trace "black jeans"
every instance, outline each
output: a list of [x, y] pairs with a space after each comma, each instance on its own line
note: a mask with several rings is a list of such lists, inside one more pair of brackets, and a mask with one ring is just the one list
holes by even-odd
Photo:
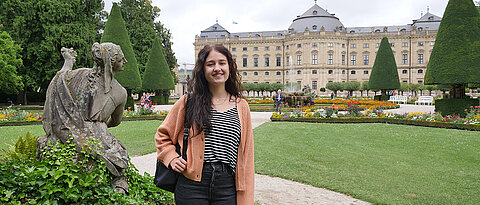
[[204, 163], [201, 182], [197, 182], [186, 178], [181, 174], [178, 180], [175, 191], [175, 201], [176, 205], [236, 205], [236, 189], [234, 175], [232, 170], [227, 164], [219, 163]]

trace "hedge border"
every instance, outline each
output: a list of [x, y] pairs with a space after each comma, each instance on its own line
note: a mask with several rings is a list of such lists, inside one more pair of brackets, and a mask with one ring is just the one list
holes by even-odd
[[389, 118], [380, 118], [376, 117], [366, 118], [358, 118], [350, 117], [346, 118], [341, 117], [337, 118], [287, 118], [283, 119], [275, 118], [271, 118], [272, 122], [297, 122], [320, 123], [385, 123], [389, 124], [410, 125], [415, 126], [430, 127], [452, 129], [456, 129], [474, 131], [480, 131], [480, 124], [465, 124], [445, 122], [438, 122], [418, 120], [399, 119]]
[[[35, 125], [42, 124], [42, 121], [0, 121], [0, 127], [3, 126], [18, 126], [31, 125]], [[133, 121], [152, 120], [163, 120], [166, 118], [162, 116], [147, 116], [145, 117], [133, 117], [123, 118], [122, 121]]]

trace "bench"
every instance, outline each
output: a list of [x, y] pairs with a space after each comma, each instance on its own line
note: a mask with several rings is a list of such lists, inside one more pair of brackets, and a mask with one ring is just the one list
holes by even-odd
[[405, 105], [407, 102], [407, 96], [397, 95], [393, 96], [390, 96], [390, 97], [388, 101], [394, 103], [399, 103], [403, 102]]
[[416, 102], [415, 100], [415, 104], [420, 104], [427, 105], [425, 104], [432, 105], [433, 105], [434, 98], [431, 96], [420, 96]]

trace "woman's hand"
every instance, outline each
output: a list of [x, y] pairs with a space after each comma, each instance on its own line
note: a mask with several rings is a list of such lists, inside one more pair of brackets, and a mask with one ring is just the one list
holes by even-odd
[[181, 157], [177, 157], [179, 158], [174, 159], [170, 162], [170, 166], [172, 169], [173, 170], [177, 172], [181, 173], [185, 170], [187, 162]]

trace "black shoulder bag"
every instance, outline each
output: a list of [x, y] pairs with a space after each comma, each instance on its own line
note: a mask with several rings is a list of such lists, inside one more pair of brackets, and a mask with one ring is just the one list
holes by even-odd
[[[165, 166], [161, 161], [157, 160], [156, 167], [155, 175], [154, 179], [154, 183], [157, 187], [167, 191], [174, 192], [177, 182], [178, 178], [181, 174]], [[189, 103], [190, 93], [188, 93], [187, 98], [187, 102], [185, 107], [184, 130], [183, 143], [183, 147], [182, 151], [180, 154], [180, 148], [179, 143], [175, 144], [176, 150], [177, 153], [186, 161], [187, 161], [186, 150], [187, 152], [189, 130], [190, 128], [191, 127], [187, 127], [187, 119], [186, 115], [187, 107]], [[181, 153], [185, 153], [182, 155]]]

